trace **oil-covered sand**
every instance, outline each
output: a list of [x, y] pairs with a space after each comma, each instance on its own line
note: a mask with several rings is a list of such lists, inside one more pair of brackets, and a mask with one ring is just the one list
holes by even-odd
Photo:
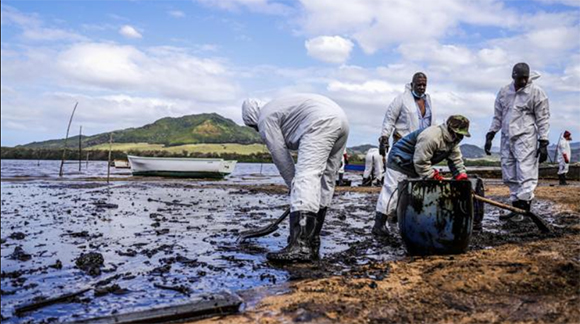
[[[236, 240], [241, 231], [263, 225], [282, 214], [287, 204], [287, 190], [271, 177], [246, 175], [220, 182], [117, 177], [109, 186], [100, 178], [57, 179], [41, 177], [3, 178], [2, 185], [2, 323], [66, 321], [135, 311], [154, 307], [187, 303], [190, 295], [226, 290], [238, 293], [245, 301], [243, 314], [205, 320], [211, 322], [315, 322], [319, 323], [390, 322], [579, 322], [580, 186], [552, 187], [545, 183], [537, 190], [538, 200], [533, 209], [552, 224], [554, 233], [542, 235], [531, 222], [507, 223], [497, 221], [501, 210], [487, 206], [483, 232], [473, 235], [469, 252], [463, 255], [419, 258], [407, 257], [399, 238], [379, 241], [369, 234], [379, 188], [338, 188], [322, 232], [322, 261], [309, 265], [276, 266], [267, 262], [265, 252], [285, 246], [287, 225], [271, 235], [240, 244]], [[19, 305], [81, 290], [87, 287], [92, 289], [67, 301], [17, 316], [14, 311]], [[486, 181], [488, 197], [506, 202], [507, 190], [495, 181]]]

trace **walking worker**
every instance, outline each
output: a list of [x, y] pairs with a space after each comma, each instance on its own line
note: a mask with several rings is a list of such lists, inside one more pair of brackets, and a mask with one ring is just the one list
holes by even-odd
[[[336, 178], [349, 133], [349, 125], [345, 113], [335, 102], [323, 96], [314, 94], [296, 94], [284, 96], [273, 100], [262, 106], [259, 101], [251, 99], [245, 100], [241, 108], [244, 124], [257, 130], [271, 153], [273, 161], [290, 190], [290, 219], [288, 245], [280, 251], [266, 254], [268, 259], [275, 262], [310, 262], [319, 258], [320, 232], [334, 192]], [[297, 164], [295, 164], [289, 151], [298, 150]]]
[[562, 135], [559, 140], [557, 148], [557, 161], [559, 165], [558, 175], [559, 179], [559, 185], [567, 185], [566, 176], [569, 169], [569, 165], [571, 157], [571, 152], [570, 141], [572, 141], [571, 133], [566, 130]]
[[401, 138], [418, 129], [424, 129], [434, 124], [435, 120], [432, 109], [432, 105], [430, 97], [426, 92], [427, 82], [427, 76], [422, 72], [416, 72], [412, 78], [412, 82], [406, 85], [404, 92], [396, 97], [391, 103], [386, 111], [379, 140], [379, 148], [381, 156], [386, 156], [389, 149], [389, 140], [392, 134], [393, 140], [393, 144]]
[[[492, 141], [496, 133], [501, 129], [501, 161], [503, 182], [509, 187], [511, 200], [514, 207], [530, 211], [535, 189], [538, 182], [539, 163], [546, 161], [548, 154], [548, 145], [549, 121], [550, 115], [548, 98], [545, 92], [533, 82], [541, 76], [536, 73], [530, 74], [529, 64], [523, 63], [518, 63], [513, 66], [512, 75], [513, 82], [500, 89], [495, 101], [494, 116], [489, 130], [486, 136], [485, 150], [487, 154], [491, 154]], [[518, 214], [511, 213], [501, 219], [510, 219]]]
[[[395, 208], [398, 200], [398, 194], [396, 190], [399, 182], [408, 178], [419, 178], [439, 180], [444, 180], [434, 165], [446, 159], [450, 170], [455, 180], [467, 180], [468, 178], [459, 145], [464, 136], [470, 137], [469, 128], [469, 121], [466, 117], [459, 115], [451, 115], [444, 124], [414, 131], [395, 143], [388, 156], [386, 173], [383, 186], [377, 204], [375, 221], [372, 232], [376, 236], [389, 236], [389, 231], [386, 226], [387, 218], [396, 212]], [[387, 206], [389, 199], [391, 200], [387, 211]]]
[[362, 186], [372, 186], [374, 183], [382, 185], [384, 174], [384, 157], [380, 155], [378, 148], [370, 148], [367, 152], [365, 159], [365, 169], [364, 169]]

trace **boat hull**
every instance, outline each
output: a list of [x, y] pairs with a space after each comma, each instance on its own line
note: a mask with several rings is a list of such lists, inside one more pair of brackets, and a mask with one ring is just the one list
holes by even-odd
[[236, 161], [226, 161], [222, 159], [203, 159], [181, 158], [156, 158], [129, 156], [132, 173], [135, 176], [154, 176], [169, 177], [192, 178], [204, 178], [221, 179], [233, 172], [235, 167]]

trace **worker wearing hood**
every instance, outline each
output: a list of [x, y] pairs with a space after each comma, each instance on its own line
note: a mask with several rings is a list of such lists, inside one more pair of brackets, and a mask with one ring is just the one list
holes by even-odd
[[422, 72], [418, 72], [413, 75], [412, 82], [406, 85], [404, 92], [396, 97], [391, 103], [386, 111], [382, 126], [381, 135], [379, 139], [379, 148], [381, 156], [386, 156], [389, 148], [389, 140], [392, 135], [394, 143], [401, 138], [418, 129], [424, 129], [435, 124], [435, 120], [432, 109], [432, 105], [430, 97], [426, 92], [427, 82], [427, 76]]
[[[530, 74], [530, 69], [527, 63], [518, 63], [513, 68], [512, 74], [513, 82], [503, 87], [496, 96], [494, 115], [490, 128], [486, 136], [485, 152], [489, 155], [495, 134], [501, 129], [501, 161], [503, 182], [509, 187], [511, 200], [514, 207], [529, 211], [534, 197], [534, 191], [538, 182], [538, 173], [539, 163], [546, 161], [548, 154], [548, 148], [549, 119], [550, 115], [548, 98], [545, 92], [537, 85], [533, 81], [539, 78], [540, 74], [534, 73]], [[512, 218], [516, 214], [510, 214], [507, 218]]]
[[[319, 236], [325, 216], [333, 195], [337, 174], [348, 137], [349, 127], [345, 113], [336, 103], [326, 97], [314, 94], [296, 94], [284, 96], [273, 100], [261, 107], [260, 101], [249, 99], [242, 104], [242, 116], [245, 124], [257, 130], [271, 153], [273, 161], [290, 190], [290, 233], [287, 246], [280, 251], [268, 254], [267, 258], [272, 261], [281, 262], [309, 262], [318, 258], [320, 243]], [[297, 162], [295, 166], [290, 151], [298, 151]]]
[[569, 170], [569, 165], [571, 158], [571, 148], [569, 143], [572, 139], [570, 131], [564, 131], [560, 137], [557, 148], [557, 161], [559, 165], [558, 175], [559, 179], [559, 185], [567, 185], [566, 176]]
[[365, 167], [363, 175], [363, 186], [372, 186], [374, 181], [380, 184], [382, 184], [384, 173], [384, 162], [383, 158], [380, 154], [378, 148], [370, 148], [367, 152], [365, 159]]

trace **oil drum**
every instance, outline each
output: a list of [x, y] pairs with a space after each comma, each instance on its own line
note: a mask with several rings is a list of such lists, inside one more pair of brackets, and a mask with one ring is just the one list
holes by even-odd
[[398, 186], [399, 198], [397, 206], [397, 216], [399, 224], [399, 231], [407, 252], [411, 255], [456, 254], [465, 252], [468, 247], [473, 228], [473, 212], [472, 181], [441, 180], [411, 180], [401, 181]]

